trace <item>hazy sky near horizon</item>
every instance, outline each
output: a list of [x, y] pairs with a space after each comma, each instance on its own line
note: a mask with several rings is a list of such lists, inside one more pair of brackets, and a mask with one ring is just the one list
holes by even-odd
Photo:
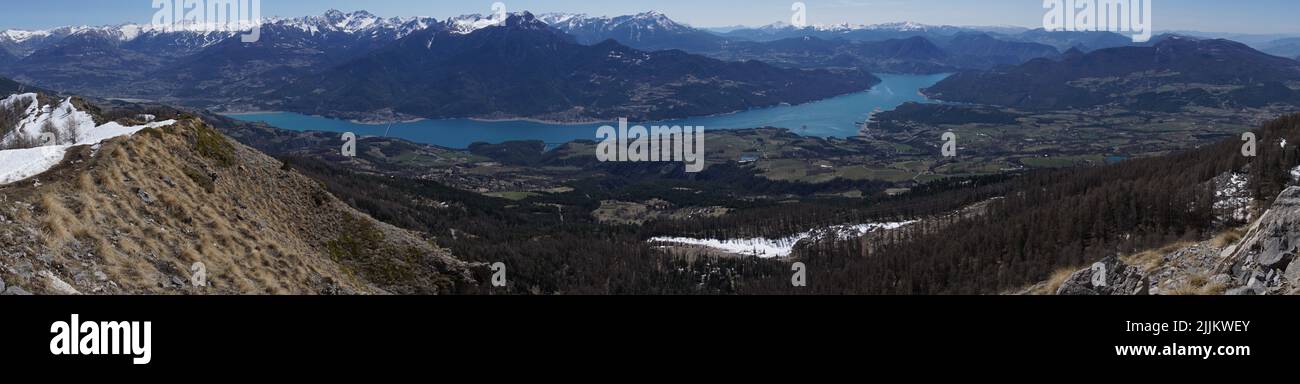
[[[833, 24], [838, 23], [869, 24], [902, 21], [913, 21], [927, 24], [1041, 27], [1044, 13], [1043, 0], [804, 0], [809, 24]], [[501, 0], [511, 12], [527, 10], [535, 13], [554, 12], [585, 13], [591, 15], [621, 15], [653, 10], [662, 11], [675, 20], [700, 27], [713, 27], [739, 25], [756, 26], [790, 20], [792, 0], [625, 0], [600, 1], [584, 0]], [[1202, 31], [1207, 32], [1300, 34], [1300, 23], [1294, 22], [1294, 10], [1298, 9], [1296, 0], [1155, 0], [1153, 14], [1156, 31]], [[31, 1], [4, 1], [4, 12], [0, 14], [0, 29], [37, 29], [68, 25], [110, 25], [131, 22], [147, 24], [154, 14], [153, 0], [43, 0]], [[474, 13], [491, 14], [491, 0], [262, 0], [263, 16], [295, 17], [320, 14], [330, 9], [348, 11], [364, 9], [380, 16], [430, 16], [439, 18]]]

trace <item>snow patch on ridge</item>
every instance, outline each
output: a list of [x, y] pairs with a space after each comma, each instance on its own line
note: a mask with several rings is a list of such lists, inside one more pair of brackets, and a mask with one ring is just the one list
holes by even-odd
[[14, 130], [0, 139], [0, 143], [7, 144], [17, 141], [20, 134], [39, 139], [43, 127], [48, 122], [54, 126], [57, 131], [57, 140], [53, 145], [31, 148], [6, 150], [0, 151], [0, 185], [16, 182], [38, 175], [57, 165], [64, 157], [68, 149], [81, 145], [95, 145], [103, 141], [120, 136], [128, 136], [147, 128], [155, 128], [175, 124], [175, 119], [136, 126], [124, 126], [115, 122], [110, 122], [103, 125], [96, 126], [90, 114], [76, 109], [70, 98], [63, 100], [58, 106], [40, 105], [36, 93], [12, 95], [0, 101], [0, 108], [11, 108], [20, 102], [31, 102], [25, 111], [25, 117], [19, 121]]
[[0, 151], [0, 185], [3, 185], [26, 179], [44, 172], [58, 164], [63, 158], [66, 152], [66, 148], [50, 146], [33, 148]]
[[13, 131], [0, 138], [0, 147], [7, 146], [11, 144], [21, 136], [34, 139], [41, 137], [43, 128], [48, 124], [55, 128], [56, 144], [65, 144], [79, 142], [83, 135], [87, 135], [95, 126], [93, 119], [88, 113], [78, 110], [74, 107], [70, 98], [64, 99], [58, 106], [46, 105], [40, 105], [37, 95], [33, 93], [11, 95], [0, 102], [0, 107], [12, 109], [17, 103], [22, 102], [30, 103], [25, 112], [25, 117], [18, 122]]

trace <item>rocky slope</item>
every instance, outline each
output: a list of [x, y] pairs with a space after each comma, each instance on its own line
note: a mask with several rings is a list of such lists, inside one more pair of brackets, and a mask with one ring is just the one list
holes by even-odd
[[1294, 263], [1300, 246], [1300, 187], [1292, 187], [1283, 192], [1268, 211], [1250, 228], [1241, 242], [1224, 250], [1222, 259], [1215, 267], [1214, 272], [1227, 276], [1236, 288], [1229, 290], [1227, 294], [1273, 294], [1280, 293], [1297, 294], [1300, 287], [1300, 263]]
[[1212, 240], [1188, 244], [1177, 244], [1161, 249], [1124, 257], [1110, 257], [1090, 267], [1061, 276], [1063, 280], [1043, 283], [1022, 293], [1034, 291], [1064, 295], [1139, 295], [1148, 294], [1171, 295], [1253, 295], [1300, 294], [1300, 263], [1295, 262], [1300, 243], [1300, 187], [1292, 187], [1285, 190], [1258, 220], [1243, 230], [1230, 230]]
[[36, 177], [0, 186], [0, 276], [6, 293], [80, 294], [433, 294], [450, 292], [474, 282], [469, 270], [477, 266], [459, 261], [418, 234], [384, 224], [354, 210], [325, 191], [318, 183], [284, 167], [279, 161], [230, 140], [196, 118], [177, 115], [175, 124], [152, 128], [97, 144], [72, 147], [59, 165]]

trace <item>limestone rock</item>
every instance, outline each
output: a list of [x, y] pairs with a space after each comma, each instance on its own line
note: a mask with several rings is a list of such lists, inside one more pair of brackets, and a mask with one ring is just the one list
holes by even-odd
[[10, 286], [2, 293], [0, 295], [15, 296], [31, 296], [31, 293], [17, 286]]
[[1111, 256], [1095, 264], [1091, 267], [1074, 273], [1065, 281], [1057, 291], [1057, 295], [1143, 295], [1149, 293], [1149, 288], [1148, 278], [1140, 273], [1137, 269], [1124, 264], [1118, 257]]

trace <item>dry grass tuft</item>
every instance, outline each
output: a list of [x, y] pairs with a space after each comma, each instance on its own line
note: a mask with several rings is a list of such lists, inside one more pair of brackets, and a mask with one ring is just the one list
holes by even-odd
[[60, 247], [72, 238], [73, 232], [81, 232], [76, 215], [62, 204], [57, 196], [50, 192], [41, 196], [40, 205], [44, 213], [42, 220], [42, 228], [44, 232], [46, 245], [50, 247]]
[[1228, 285], [1217, 283], [1208, 284], [1201, 288], [1200, 295], [1207, 296], [1215, 296], [1222, 295], [1229, 289]]
[[1035, 295], [1055, 295], [1056, 293], [1068, 278], [1076, 272], [1083, 268], [1061, 268], [1054, 272], [1042, 287], [1031, 293]]
[[1225, 231], [1217, 235], [1211, 242], [1212, 245], [1219, 248], [1224, 248], [1237, 243], [1243, 238], [1245, 231], [1241, 228], [1233, 228]]
[[1189, 276], [1184, 284], [1174, 289], [1165, 292], [1166, 295], [1183, 296], [1206, 296], [1221, 295], [1229, 288], [1225, 284], [1211, 283], [1208, 274], [1204, 273], [1198, 273]]
[[[182, 121], [177, 127], [106, 141], [93, 157], [88, 149], [75, 155], [84, 156], [52, 170], [39, 186], [31, 186], [5, 195], [18, 196], [35, 208], [8, 214], [8, 218], [44, 234], [30, 245], [59, 260], [61, 276], [93, 276], [101, 271], [108, 279], [66, 279], [82, 292], [170, 294], [212, 293], [229, 294], [314, 294], [328, 292], [382, 293], [376, 285], [393, 292], [441, 293], [454, 282], [447, 276], [460, 267], [442, 250], [421, 242], [421, 236], [378, 222], [347, 207], [305, 176], [279, 171], [282, 163], [234, 142], [196, 121]], [[201, 261], [207, 271], [209, 288], [194, 288], [174, 281], [190, 281], [190, 265]]]
[[1131, 266], [1135, 266], [1147, 274], [1163, 266], [1166, 256], [1181, 249], [1189, 247], [1195, 243], [1191, 242], [1177, 242], [1162, 247], [1158, 249], [1149, 250], [1121, 257], [1121, 261]]

